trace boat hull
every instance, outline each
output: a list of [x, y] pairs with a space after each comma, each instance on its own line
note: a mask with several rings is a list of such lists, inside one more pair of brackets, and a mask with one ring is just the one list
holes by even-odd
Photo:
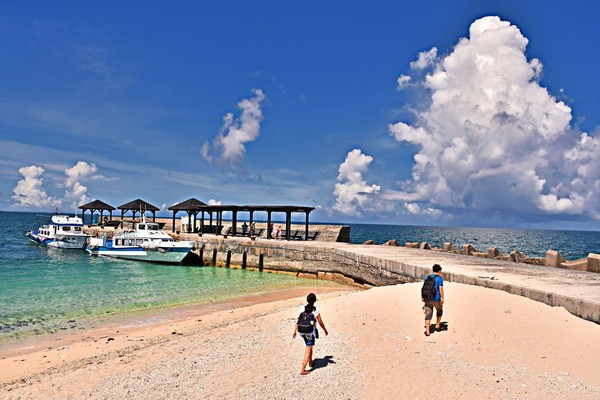
[[147, 262], [158, 263], [170, 263], [168, 264], [180, 263], [194, 247], [194, 242], [189, 241], [183, 242], [166, 243], [165, 246], [159, 246], [151, 248], [144, 248], [140, 246], [124, 246], [114, 247], [111, 241], [106, 241], [105, 244], [94, 244], [93, 242], [85, 249], [91, 255], [108, 257]]
[[26, 236], [33, 242], [39, 245], [52, 248], [69, 249], [74, 249], [81, 250], [85, 249], [87, 243], [88, 235], [61, 235], [53, 237], [48, 237], [41, 235], [39, 235], [38, 231], [34, 230], [27, 233]]

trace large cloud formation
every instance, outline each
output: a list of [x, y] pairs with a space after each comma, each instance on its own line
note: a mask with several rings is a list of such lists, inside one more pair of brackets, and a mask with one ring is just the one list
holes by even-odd
[[65, 188], [64, 198], [49, 196], [43, 186], [43, 176], [45, 172], [44, 168], [39, 166], [33, 165], [20, 168], [19, 172], [24, 178], [17, 183], [17, 185], [13, 190], [14, 195], [12, 196], [18, 206], [39, 208], [68, 206], [74, 208], [89, 201], [87, 194], [87, 187], [83, 183], [88, 180], [102, 178], [96, 174], [97, 170], [96, 164], [79, 161], [72, 168], [67, 168], [64, 172], [66, 176], [63, 183], [59, 183], [60, 186]]
[[415, 115], [412, 122], [398, 122], [389, 126], [389, 132], [397, 140], [417, 146], [411, 178], [401, 184], [401, 190], [387, 190], [381, 193], [387, 201], [400, 202], [404, 211], [411, 214], [446, 215], [494, 215], [501, 217], [542, 219], [547, 214], [561, 215], [568, 218], [587, 217], [600, 219], [600, 139], [578, 131], [571, 126], [571, 108], [551, 95], [539, 82], [543, 64], [537, 59], [528, 60], [525, 53], [528, 41], [515, 26], [497, 17], [484, 17], [471, 24], [468, 38], [462, 38], [447, 56], [439, 56], [435, 48], [420, 54], [417, 61], [411, 63], [411, 74], [398, 77], [398, 90], [415, 90], [427, 99], [424, 106], [410, 105]]
[[362, 214], [361, 210], [370, 210], [375, 208], [371, 194], [377, 194], [381, 188], [377, 185], [368, 185], [363, 178], [363, 173], [367, 171], [369, 166], [373, 160], [373, 157], [364, 154], [358, 149], [354, 149], [348, 153], [346, 158], [339, 168], [338, 182], [335, 186], [334, 193], [337, 202], [333, 205], [332, 210], [348, 215], [359, 216]]
[[17, 185], [13, 190], [14, 195], [12, 197], [17, 203], [17, 205], [24, 206], [40, 207], [59, 206], [61, 202], [48, 195], [46, 191], [43, 188], [43, 175], [45, 171], [42, 167], [31, 165], [19, 169], [19, 172], [24, 178], [18, 182]]
[[[229, 167], [235, 170], [242, 166], [244, 161], [246, 150], [246, 144], [256, 140], [260, 134], [260, 124], [263, 118], [261, 104], [265, 99], [264, 93], [259, 89], [253, 89], [254, 97], [240, 101], [237, 106], [241, 111], [241, 115], [238, 119], [234, 119], [233, 113], [227, 113], [223, 119], [223, 124], [214, 140], [212, 144], [212, 151], [209, 143], [205, 141], [202, 146], [200, 152], [203, 159], [210, 163], [215, 163], [225, 167]], [[211, 153], [217, 152], [215, 157]]]
[[80, 160], [76, 165], [71, 168], [66, 169], [65, 173], [67, 177], [65, 184], [66, 189], [65, 194], [65, 201], [71, 201], [73, 206], [77, 207], [79, 205], [89, 202], [89, 198], [87, 195], [87, 187], [81, 181], [85, 182], [88, 179], [93, 179], [95, 174], [97, 171], [97, 166]]

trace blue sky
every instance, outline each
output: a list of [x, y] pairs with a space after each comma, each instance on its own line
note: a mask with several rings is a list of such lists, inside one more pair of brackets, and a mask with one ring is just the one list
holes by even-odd
[[600, 215], [600, 94], [597, 2], [522, 1], [344, 2], [219, 2], [33, 2], [0, 5], [0, 89], [0, 210], [18, 211], [73, 210], [74, 206], [98, 198], [116, 207], [138, 197], [163, 208], [192, 197], [222, 204], [290, 204], [316, 207], [312, 221], [505, 227], [530, 227], [598, 230]]

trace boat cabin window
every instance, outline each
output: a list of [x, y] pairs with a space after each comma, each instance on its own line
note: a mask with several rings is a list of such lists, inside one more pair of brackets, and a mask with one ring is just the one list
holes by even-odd
[[71, 227], [66, 226], [62, 227], [62, 230], [65, 231], [69, 231], [72, 229], [70, 228]]
[[141, 230], [146, 230], [146, 225], [144, 224], [139, 224], [138, 229]]

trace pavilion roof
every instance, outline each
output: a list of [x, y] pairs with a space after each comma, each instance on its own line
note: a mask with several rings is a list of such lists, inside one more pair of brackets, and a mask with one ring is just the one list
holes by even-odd
[[130, 202], [117, 207], [120, 210], [149, 211], [157, 211], [161, 210], [157, 207], [141, 199], [137, 199]]
[[79, 209], [88, 210], [109, 210], [111, 211], [116, 209], [112, 206], [100, 200], [97, 199], [93, 201], [84, 205], [78, 207]]
[[168, 208], [170, 210], [176, 211], [181, 210], [196, 210], [201, 209], [207, 206], [207, 204], [195, 198], [191, 198], [189, 199], [184, 201], [176, 204]]

